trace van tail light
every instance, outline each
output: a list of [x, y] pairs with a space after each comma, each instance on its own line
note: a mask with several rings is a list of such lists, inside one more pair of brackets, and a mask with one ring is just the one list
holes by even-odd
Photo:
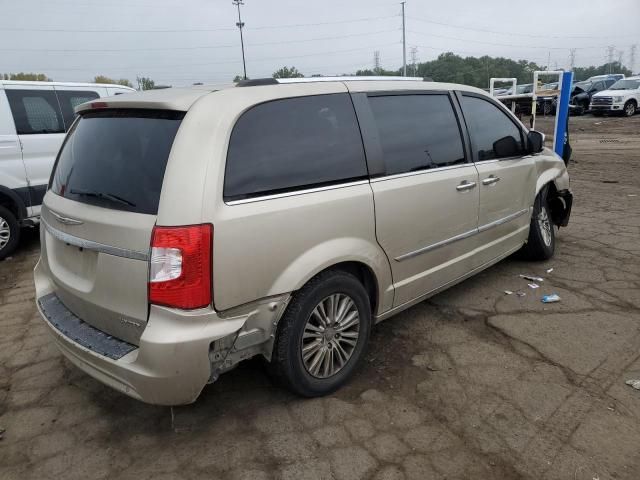
[[149, 303], [183, 309], [194, 309], [206, 307], [212, 303], [212, 258], [213, 226], [208, 224], [190, 226], [170, 227], [155, 226], [152, 233], [148, 291], [149, 291]]

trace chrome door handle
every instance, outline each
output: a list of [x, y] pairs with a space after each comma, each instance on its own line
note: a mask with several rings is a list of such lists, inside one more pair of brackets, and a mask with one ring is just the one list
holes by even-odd
[[456, 185], [456, 190], [461, 192], [470, 190], [476, 187], [476, 182], [470, 182], [466, 180], [462, 182], [457, 186]]
[[493, 175], [490, 176], [482, 180], [482, 184], [486, 186], [494, 185], [495, 184], [499, 181], [500, 181], [500, 177], [497, 177]]

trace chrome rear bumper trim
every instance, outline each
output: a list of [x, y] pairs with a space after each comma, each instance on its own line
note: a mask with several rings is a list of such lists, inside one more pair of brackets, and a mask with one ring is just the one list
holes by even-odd
[[149, 260], [149, 254], [137, 251], [111, 246], [88, 240], [77, 237], [61, 231], [51, 226], [43, 218], [41, 221], [48, 233], [49, 233], [55, 238], [67, 244], [94, 251], [107, 254], [136, 260], [147, 261]]

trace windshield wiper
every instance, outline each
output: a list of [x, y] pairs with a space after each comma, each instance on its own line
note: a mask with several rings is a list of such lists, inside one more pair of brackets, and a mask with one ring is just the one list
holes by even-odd
[[135, 203], [114, 194], [98, 192], [96, 191], [81, 190], [71, 189], [69, 193], [77, 195], [111, 200], [111, 201], [133, 207], [136, 207]]

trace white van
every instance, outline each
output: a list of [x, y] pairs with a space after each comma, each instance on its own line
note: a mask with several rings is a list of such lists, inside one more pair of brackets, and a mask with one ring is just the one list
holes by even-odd
[[75, 118], [74, 108], [84, 102], [103, 97], [134, 92], [132, 88], [118, 85], [104, 84], [48, 82], [14, 81], [0, 80], [0, 260], [11, 254], [18, 244], [21, 226], [35, 225], [38, 221], [42, 199], [46, 191], [53, 163], [67, 131]]

